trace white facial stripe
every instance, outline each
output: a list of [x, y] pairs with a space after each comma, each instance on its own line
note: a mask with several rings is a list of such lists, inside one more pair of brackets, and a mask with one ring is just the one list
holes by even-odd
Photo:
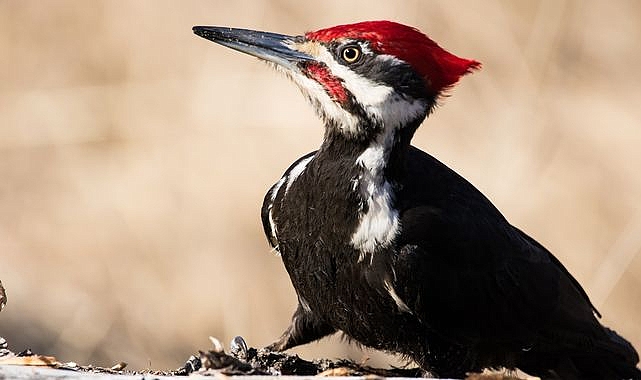
[[[427, 106], [424, 101], [401, 96], [390, 86], [374, 82], [356, 73], [349, 68], [337, 62], [325, 46], [316, 42], [293, 43], [289, 42], [288, 46], [311, 55], [327, 66], [331, 74], [341, 79], [343, 85], [348, 92], [352, 94], [368, 115], [370, 119], [381, 123], [385, 129], [396, 129], [403, 125], [424, 115]], [[322, 118], [332, 120], [345, 133], [349, 135], [356, 135], [363, 132], [357, 117], [348, 112], [331, 98], [323, 86], [314, 80], [309, 78], [296, 70], [285, 69], [278, 65], [274, 65], [278, 70], [283, 72], [293, 80], [310, 101]], [[379, 55], [376, 59], [403, 64], [396, 57], [389, 55]], [[370, 55], [374, 54], [367, 45], [361, 45], [362, 53]]]
[[[316, 57], [321, 61], [326, 64], [332, 75], [342, 79], [342, 83], [346, 90], [352, 94], [363, 107], [366, 112], [377, 120], [383, 121], [380, 116], [380, 112], [376, 112], [376, 108], [381, 106], [394, 90], [390, 87], [375, 83], [368, 79], [357, 74], [345, 66], [338, 63], [330, 52], [323, 45], [318, 50], [319, 55]], [[352, 128], [347, 129], [347, 133], [356, 134], [360, 132], [358, 123]]]
[[342, 79], [344, 87], [366, 108], [371, 107], [375, 107], [385, 102], [386, 100], [393, 91], [391, 87], [373, 82], [367, 78], [359, 75], [347, 67], [336, 62], [329, 52], [325, 49], [324, 61], [333, 75]]
[[[326, 64], [332, 74], [342, 80], [344, 86], [363, 107], [372, 119], [380, 121], [386, 129], [391, 128], [396, 129], [408, 122], [416, 119], [425, 113], [426, 106], [425, 102], [398, 95], [392, 87], [374, 82], [367, 78], [358, 74], [335, 60], [333, 56], [324, 46], [319, 46], [316, 51], [318, 59]], [[393, 61], [402, 64], [397, 58], [389, 55], [381, 55], [375, 59]], [[363, 54], [373, 54], [367, 49], [362, 46]], [[360, 131], [351, 129], [347, 132], [356, 133]]]
[[359, 121], [358, 118], [347, 111], [333, 100], [331, 98], [322, 85], [297, 71], [291, 71], [276, 65], [274, 67], [285, 74], [296, 83], [301, 91], [312, 104], [313, 108], [317, 111], [322, 119], [330, 120], [348, 131], [357, 130]]
[[[403, 97], [397, 93], [391, 90], [391, 96], [388, 96], [382, 104], [378, 107], [372, 107], [372, 112], [376, 115], [378, 119], [382, 121], [386, 129], [391, 128], [396, 129], [410, 121], [416, 120], [419, 117], [423, 116], [426, 110], [426, 103], [422, 100], [418, 100], [408, 97]], [[380, 61], [388, 61], [399, 65], [404, 63], [400, 60], [392, 55], [380, 55], [375, 58]]]

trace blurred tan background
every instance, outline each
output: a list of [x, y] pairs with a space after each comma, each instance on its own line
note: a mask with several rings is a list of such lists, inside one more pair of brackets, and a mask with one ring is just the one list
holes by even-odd
[[[208, 348], [208, 334], [227, 342], [235, 335], [243, 335], [251, 346], [263, 346], [282, 333], [295, 306], [295, 295], [279, 258], [269, 253], [258, 215], [264, 193], [294, 159], [319, 146], [322, 126], [293, 85], [257, 61], [194, 36], [191, 25], [226, 25], [295, 34], [336, 24], [371, 19], [390, 19], [417, 26], [449, 50], [484, 63], [484, 69], [465, 78], [418, 133], [413, 143], [444, 161], [479, 187], [511, 220], [549, 248], [575, 274], [604, 314], [603, 320], [641, 348], [641, 43], [641, 1], [388, 1], [154, 1], [0, 0], [0, 277], [8, 292], [8, 305], [0, 315], [0, 333], [16, 351], [28, 347], [66, 361], [107, 365], [126, 360], [134, 368], [177, 368], [194, 350]], [[297, 350], [306, 357], [368, 356], [335, 338]]]

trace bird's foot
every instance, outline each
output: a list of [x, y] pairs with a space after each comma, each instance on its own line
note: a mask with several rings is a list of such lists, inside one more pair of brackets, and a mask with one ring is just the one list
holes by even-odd
[[236, 336], [231, 340], [230, 345], [230, 354], [240, 360], [247, 360], [248, 348], [246, 342], [242, 336]]
[[246, 342], [241, 336], [237, 336], [232, 339], [230, 343], [230, 354], [225, 353], [224, 346], [217, 338], [209, 336], [213, 348], [206, 352], [200, 350], [198, 354], [190, 356], [183, 366], [175, 370], [173, 374], [180, 375], [187, 375], [200, 370], [222, 370], [232, 373], [239, 370], [243, 372], [251, 371], [251, 366], [246, 362], [248, 349]]
[[191, 355], [187, 360], [184, 365], [176, 369], [173, 373], [178, 376], [184, 376], [188, 375], [197, 371], [202, 367], [202, 363], [199, 356]]

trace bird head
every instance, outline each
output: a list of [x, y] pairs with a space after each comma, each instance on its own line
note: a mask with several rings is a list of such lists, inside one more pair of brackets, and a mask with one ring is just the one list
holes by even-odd
[[400, 130], [409, 130], [409, 138], [433, 108], [439, 96], [456, 83], [461, 76], [479, 67], [479, 62], [458, 57], [448, 52], [417, 29], [391, 21], [369, 21], [332, 27], [294, 36], [236, 28], [205, 26], [194, 26], [193, 31], [201, 37], [272, 63], [294, 81], [309, 100], [326, 124], [328, 134], [338, 134], [344, 138], [365, 141], [393, 136]]

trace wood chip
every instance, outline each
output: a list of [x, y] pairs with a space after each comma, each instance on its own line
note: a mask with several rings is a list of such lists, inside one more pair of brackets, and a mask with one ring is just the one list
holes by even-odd
[[340, 367], [336, 368], [331, 368], [320, 373], [315, 376], [317, 376], [321, 377], [342, 376], [351, 376], [353, 375], [355, 371], [353, 369], [345, 367]]
[[129, 364], [125, 362], [119, 362], [110, 368], [111, 370], [116, 371], [121, 371], [126, 368], [126, 366]]
[[55, 357], [51, 356], [35, 355], [29, 356], [14, 356], [2, 359], [0, 359], [0, 365], [11, 365], [34, 366], [56, 366], [60, 364]]

